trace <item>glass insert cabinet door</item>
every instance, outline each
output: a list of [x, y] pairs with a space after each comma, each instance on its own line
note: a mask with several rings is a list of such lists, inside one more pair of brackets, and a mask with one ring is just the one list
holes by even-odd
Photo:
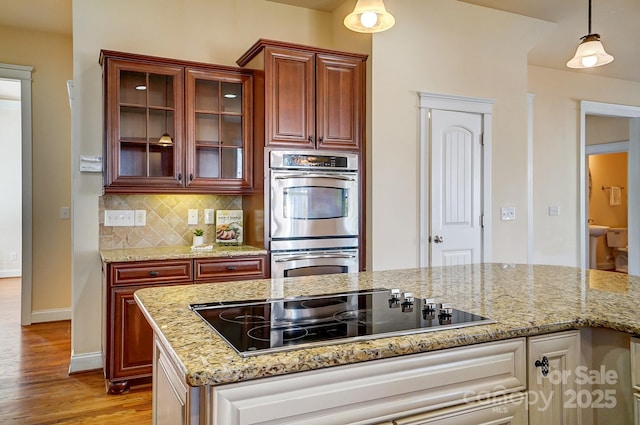
[[142, 64], [132, 64], [114, 60], [109, 62], [108, 73], [107, 94], [110, 98], [107, 122], [110, 184], [132, 185], [183, 186], [182, 177], [183, 91], [184, 83], [182, 67], [157, 66]]
[[251, 105], [251, 76], [233, 73], [191, 70], [187, 70], [186, 76], [187, 84], [187, 99], [186, 104], [187, 126], [186, 142], [187, 156], [187, 186], [215, 184], [221, 186], [249, 186], [250, 178], [250, 171], [247, 166], [251, 160], [247, 157], [251, 120], [249, 104]]

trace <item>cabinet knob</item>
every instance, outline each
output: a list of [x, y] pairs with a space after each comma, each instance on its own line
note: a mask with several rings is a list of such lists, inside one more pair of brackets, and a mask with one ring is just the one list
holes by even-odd
[[150, 271], [149, 274], [151, 276], [158, 276], [159, 274], [159, 272], [157, 271]]
[[227, 270], [236, 270], [236, 266], [227, 266]]
[[180, 172], [177, 177], [177, 180], [180, 181], [182, 180], [182, 175]]
[[309, 135], [308, 137], [308, 141], [312, 143], [313, 143], [313, 136]]
[[190, 181], [193, 181], [193, 175], [194, 174], [190, 173], [189, 178]]
[[319, 137], [318, 140], [319, 143], [322, 143], [323, 141], [323, 137]]
[[536, 360], [534, 364], [536, 368], [537, 366], [541, 368], [542, 375], [546, 377], [548, 375], [549, 371], [549, 362], [547, 357], [543, 355], [542, 360]]

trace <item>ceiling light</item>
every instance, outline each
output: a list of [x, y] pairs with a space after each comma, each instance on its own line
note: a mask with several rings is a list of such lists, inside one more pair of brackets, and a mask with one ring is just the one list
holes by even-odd
[[393, 16], [387, 12], [382, 0], [358, 0], [352, 13], [346, 16], [344, 20], [344, 25], [349, 29], [356, 32], [367, 33], [381, 32], [389, 29], [395, 24], [395, 20]]
[[146, 90], [146, 85], [139, 85], [135, 87], [136, 90], [140, 90], [141, 91]]
[[223, 95], [225, 96], [223, 97], [227, 98], [232, 99], [237, 97], [237, 95], [233, 93], [228, 93]]
[[598, 34], [591, 33], [591, 0], [589, 0], [588, 29], [588, 35], [581, 37], [581, 42], [577, 48], [575, 56], [567, 63], [567, 67], [572, 68], [590, 68], [605, 65], [613, 61], [615, 59], [605, 51], [600, 39], [600, 35]]

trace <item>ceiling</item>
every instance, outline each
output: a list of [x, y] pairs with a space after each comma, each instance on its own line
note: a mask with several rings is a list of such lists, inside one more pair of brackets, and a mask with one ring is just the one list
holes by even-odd
[[[457, 0], [463, 2], [536, 18], [555, 23], [556, 27], [529, 52], [529, 64], [566, 70], [565, 64], [573, 55], [581, 37], [588, 33], [588, 0]], [[640, 0], [594, 0], [592, 7], [592, 31], [601, 34], [601, 39], [607, 51], [615, 57], [614, 62], [603, 67], [587, 70], [573, 70], [572, 72], [587, 72], [597, 75], [635, 81], [640, 81], [640, 50], [635, 47], [633, 40], [640, 40], [640, 25], [636, 24], [640, 16]], [[72, 26], [71, 11], [71, 0], [0, 0], [0, 26], [15, 27], [70, 35]], [[285, 4], [331, 12], [347, 1], [355, 4], [355, 0], [267, 0]], [[393, 14], [393, 0], [385, 0], [387, 9]], [[403, 25], [397, 19], [396, 25]]]

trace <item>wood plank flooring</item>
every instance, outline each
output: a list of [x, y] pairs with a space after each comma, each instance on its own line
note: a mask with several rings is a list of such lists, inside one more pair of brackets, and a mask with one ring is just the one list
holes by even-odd
[[70, 344], [70, 321], [64, 321], [36, 324], [24, 327], [20, 326], [20, 278], [5, 278], [0, 280], [0, 424], [40, 425], [57, 424], [104, 425], [127, 424], [146, 425], [151, 424], [151, 387], [133, 388], [129, 393], [120, 395], [107, 395], [101, 370], [68, 374], [71, 351]]

